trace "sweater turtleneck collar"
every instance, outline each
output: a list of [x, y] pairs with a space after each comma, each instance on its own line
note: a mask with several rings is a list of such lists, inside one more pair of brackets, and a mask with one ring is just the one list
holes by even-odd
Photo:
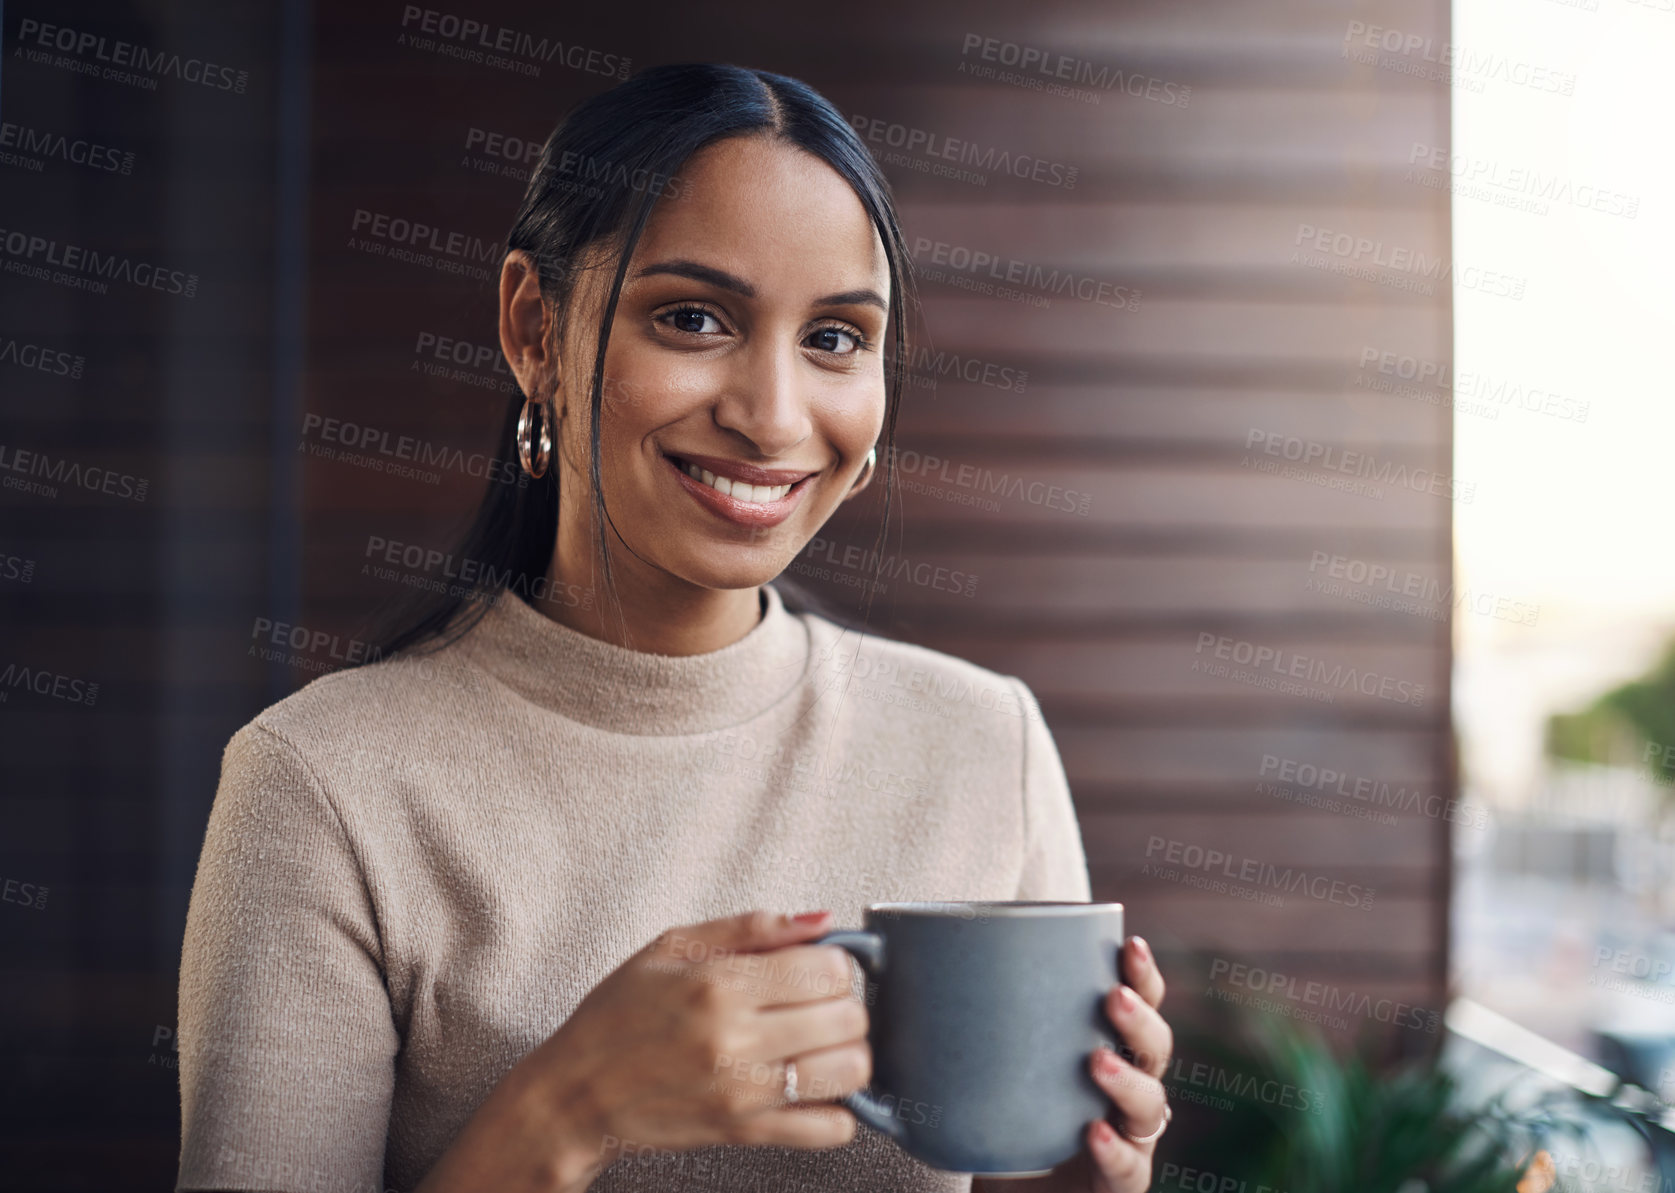
[[527, 699], [568, 719], [604, 730], [631, 735], [662, 736], [702, 733], [740, 724], [764, 712], [795, 689], [804, 676], [811, 651], [807, 627], [788, 610], [771, 584], [761, 587], [763, 615], [745, 636], [720, 650], [689, 656], [666, 656], [622, 647], [586, 635], [550, 618], [513, 593], [503, 591], [460, 645], [476, 663]]

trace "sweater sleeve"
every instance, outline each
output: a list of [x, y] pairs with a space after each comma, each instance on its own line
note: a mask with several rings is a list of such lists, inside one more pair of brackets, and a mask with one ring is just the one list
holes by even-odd
[[1022, 781], [1025, 831], [1023, 866], [1016, 899], [1083, 902], [1091, 900], [1091, 886], [1075, 810], [1060, 756], [1031, 690], [1020, 680], [1014, 678], [1023, 717]]
[[328, 794], [294, 746], [253, 722], [234, 735], [226, 750], [188, 910], [179, 985], [179, 1065], [183, 1143], [177, 1189], [303, 1190], [381, 1189], [398, 1035], [392, 1020], [376, 918], [361, 866]]

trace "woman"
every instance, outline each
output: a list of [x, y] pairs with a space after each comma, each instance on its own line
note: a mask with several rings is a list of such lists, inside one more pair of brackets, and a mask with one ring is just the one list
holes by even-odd
[[[762, 72], [708, 65], [654, 68], [579, 107], [549, 138], [508, 242], [499, 292], [500, 342], [526, 399], [514, 432], [528, 485], [494, 485], [461, 558], [477, 561], [498, 599], [438, 598], [388, 643], [400, 655], [320, 679], [254, 718], [229, 743], [190, 908], [181, 979], [182, 1188], [317, 1190], [966, 1189], [968, 1178], [927, 1168], [832, 1104], [868, 1081], [867, 1016], [840, 950], [807, 943], [883, 899], [1088, 899], [1088, 872], [1054, 743], [1023, 683], [922, 648], [868, 637], [786, 603], [774, 580], [844, 501], [867, 487], [893, 430], [901, 385], [885, 360], [903, 361], [907, 263], [885, 180], [839, 113], [802, 83]], [[1134, 1058], [1096, 1052], [1089, 1069], [1114, 1102], [1114, 1124], [1089, 1124], [1086, 1152], [1048, 1177], [1006, 1187], [1127, 1193], [1148, 1187], [1171, 1034], [1156, 1010], [1164, 985], [1143, 943], [1131, 937], [1106, 1011]]]

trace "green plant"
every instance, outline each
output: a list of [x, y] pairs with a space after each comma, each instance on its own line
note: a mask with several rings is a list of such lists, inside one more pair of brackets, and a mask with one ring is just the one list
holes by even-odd
[[1608, 690], [1578, 712], [1551, 714], [1545, 729], [1545, 749], [1550, 758], [1574, 762], [1639, 766], [1662, 790], [1666, 809], [1675, 803], [1675, 712], [1675, 642], [1670, 643], [1654, 665], [1638, 678]]
[[1548, 1190], [1553, 1180], [1538, 1149], [1556, 1134], [1580, 1130], [1563, 1115], [1563, 1099], [1544, 1094], [1515, 1107], [1511, 1102], [1525, 1092], [1508, 1086], [1481, 1104], [1468, 1104], [1454, 1074], [1437, 1063], [1435, 1054], [1382, 1069], [1368, 1063], [1366, 1045], [1349, 1048], [1341, 1058], [1317, 1028], [1285, 1017], [1252, 1010], [1219, 1031], [1183, 1033], [1177, 1040], [1178, 1054], [1208, 1059], [1221, 1071], [1253, 1073], [1307, 1095], [1284, 1107], [1273, 1099], [1258, 1099], [1218, 1123], [1210, 1141], [1218, 1155], [1238, 1157], [1243, 1188], [1300, 1193], [1509, 1193]]

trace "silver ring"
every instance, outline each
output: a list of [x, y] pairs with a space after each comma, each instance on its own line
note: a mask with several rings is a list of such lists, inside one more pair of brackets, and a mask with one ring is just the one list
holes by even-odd
[[1158, 1127], [1151, 1133], [1142, 1137], [1134, 1137], [1121, 1128], [1117, 1128], [1122, 1135], [1132, 1143], [1142, 1144], [1151, 1142], [1159, 1137], [1165, 1130], [1172, 1118], [1172, 1108], [1166, 1103], [1164, 1117]]
[[797, 1088], [797, 1073], [795, 1062], [787, 1059], [784, 1090], [784, 1097], [788, 1103], [797, 1103], [799, 1099]]

